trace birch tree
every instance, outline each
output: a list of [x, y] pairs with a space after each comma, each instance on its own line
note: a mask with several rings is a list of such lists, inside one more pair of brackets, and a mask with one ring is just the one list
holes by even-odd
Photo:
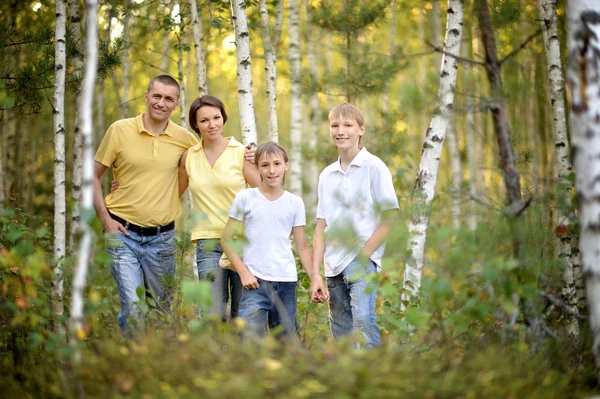
[[[81, 98], [81, 87], [78, 87], [75, 92], [76, 98], [76, 104], [74, 134], [73, 168], [72, 177], [71, 191], [74, 202], [71, 217], [69, 248], [69, 253], [73, 253], [75, 246], [75, 242], [76, 236], [80, 229], [80, 221], [79, 204], [81, 195], [82, 163], [81, 122], [80, 108]], [[81, 40], [81, 20], [79, 0], [68, 0], [68, 12], [69, 28], [75, 43], [80, 44]], [[83, 63], [81, 58], [77, 57], [72, 57], [72, 64], [76, 74], [81, 74]]]
[[231, 0], [232, 12], [232, 17], [234, 25], [235, 35], [237, 66], [238, 101], [240, 112], [240, 123], [242, 131], [243, 144], [248, 144], [252, 142], [257, 143], [257, 138], [252, 89], [251, 58], [249, 33], [246, 12], [246, 5], [245, 0]]
[[197, 0], [191, 0], [191, 7], [192, 25], [193, 39], [195, 51], [198, 95], [202, 95], [208, 93], [208, 83], [206, 71], [206, 60], [204, 46], [204, 39], [202, 19], [198, 13]]
[[[476, 105], [473, 101], [469, 100], [466, 106], [465, 129], [465, 144], [467, 155], [467, 160], [469, 172], [469, 194], [471, 198], [468, 214], [466, 216], [468, 228], [473, 232], [477, 227], [477, 203], [473, 199], [477, 197], [478, 179], [479, 175], [477, 165], [477, 158], [476, 154], [478, 146], [478, 138], [476, 130], [476, 125], [474, 115]], [[474, 79], [473, 67], [468, 63], [464, 63], [464, 72], [463, 74], [467, 93], [471, 93], [472, 98], [478, 98], [478, 89], [476, 84], [473, 84]], [[469, 56], [473, 55], [472, 47], [465, 53]]]
[[424, 252], [430, 213], [430, 207], [433, 200], [442, 148], [447, 129], [451, 119], [458, 65], [458, 59], [447, 54], [456, 55], [460, 53], [460, 48], [464, 16], [463, 0], [448, 0], [448, 15], [438, 94], [438, 103], [435, 110], [422, 147], [421, 159], [412, 196], [412, 202], [417, 207], [409, 223], [408, 257], [405, 267], [402, 301], [403, 305], [410, 304], [417, 295], [420, 288], [424, 261]]
[[301, 143], [303, 110], [302, 112], [301, 83], [300, 46], [300, 32], [299, 27], [300, 13], [300, 9], [298, 0], [289, 0], [289, 23], [288, 27], [289, 33], [289, 56], [291, 85], [290, 102], [290, 155], [289, 164], [290, 182], [289, 187], [291, 192], [297, 195], [302, 195]]
[[[276, 54], [273, 48], [273, 44], [271, 40], [270, 22], [266, 0], [259, 0], [260, 19], [264, 53], [266, 80], [266, 86], [268, 117], [268, 135], [270, 141], [278, 142], [278, 126], [276, 100], [277, 96], [276, 87], [276, 80], [277, 76], [276, 65]], [[278, 0], [278, 3], [283, 3], [283, 0]]]
[[66, 213], [65, 172], [65, 117], [64, 112], [66, 65], [66, 19], [67, 5], [66, 0], [56, 0], [55, 52], [55, 72], [53, 106], [54, 138], [54, 256], [56, 264], [54, 268], [54, 276], [52, 297], [54, 301], [54, 312], [58, 315], [63, 315], [63, 289], [64, 283], [63, 268], [66, 246]]
[[82, 236], [78, 253], [77, 265], [73, 281], [70, 323], [71, 335], [80, 339], [84, 338], [83, 320], [84, 316], [83, 309], [84, 302], [83, 295], [86, 283], [88, 265], [91, 251], [92, 231], [90, 224], [90, 218], [94, 215], [93, 202], [93, 170], [94, 164], [93, 155], [93, 103], [94, 89], [97, 67], [97, 5], [96, 0], [85, 0], [86, 12], [86, 58], [84, 78], [81, 96], [81, 111], [82, 123], [81, 130], [83, 154], [82, 191], [82, 199], [81, 203], [83, 219], [82, 228]]
[[[316, 161], [317, 138], [321, 123], [321, 116], [320, 103], [317, 91], [312, 89], [309, 102], [311, 121], [309, 126], [308, 145], [309, 149], [308, 172], [308, 177], [310, 189], [308, 204], [308, 208], [314, 213], [316, 213], [317, 198], [318, 178], [319, 174]], [[308, 34], [308, 51], [309, 71], [312, 82], [318, 82], [319, 76], [319, 72], [318, 68], [319, 62], [318, 52], [315, 50], [321, 36], [320, 29], [315, 32]], [[310, 5], [310, 0], [306, 0], [305, 4], [306, 6], [307, 18], [310, 27], [312, 24], [312, 15]]]
[[[556, 13], [556, 0], [540, 0], [537, 4], [541, 23], [550, 85], [550, 89], [553, 118], [553, 128], [556, 157], [556, 175], [557, 179], [556, 192], [560, 203], [557, 210], [558, 221], [556, 231], [560, 233], [557, 239], [557, 252], [564, 268], [562, 273], [563, 283], [561, 292], [563, 300], [573, 315], [578, 314], [578, 298], [575, 275], [572, 258], [571, 216], [569, 212], [571, 207], [570, 199], [573, 188], [569, 178], [572, 172], [570, 157], [570, 145], [568, 140], [564, 96], [564, 80], [562, 70]], [[579, 336], [579, 325], [576, 317], [569, 315], [567, 319], [567, 333], [577, 340]]]
[[449, 123], [447, 128], [448, 148], [451, 166], [451, 174], [452, 176], [451, 181], [452, 211], [453, 226], [457, 229], [460, 228], [461, 222], [461, 211], [460, 192], [460, 188], [462, 181], [462, 171], [460, 159], [460, 154], [458, 146], [458, 142], [457, 133], [452, 124], [453, 123]]
[[185, 42], [184, 41], [184, 22], [182, 10], [183, 10], [183, 3], [181, 0], [177, 2], [178, 8], [178, 26], [179, 30], [178, 35], [178, 78], [180, 86], [180, 106], [181, 122], [181, 126], [186, 129], [188, 128], [187, 120], [186, 116], [187, 106], [185, 91], [186, 88], [184, 78], [184, 68], [183, 63]]
[[131, 17], [130, 0], [125, 0], [123, 5], [124, 9], [123, 34], [123, 39], [124, 47], [122, 60], [123, 68], [123, 78], [122, 82], [123, 88], [123, 95], [122, 99], [123, 109], [123, 118], [129, 118], [129, 97], [130, 75], [130, 54], [131, 50], [130, 35], [130, 23]]
[[579, 201], [580, 240], [579, 244], [583, 269], [586, 280], [586, 287], [591, 326], [594, 339], [592, 348], [598, 370], [600, 370], [600, 192], [600, 120], [600, 47], [600, 3], [595, 0], [572, 0], [567, 3], [568, 58], [567, 77], [571, 95], [570, 114], [573, 162], [575, 170], [575, 184]]

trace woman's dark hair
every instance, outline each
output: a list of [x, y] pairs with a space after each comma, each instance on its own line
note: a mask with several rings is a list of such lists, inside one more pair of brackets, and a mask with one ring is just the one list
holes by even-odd
[[223, 124], [225, 124], [228, 118], [225, 110], [225, 106], [223, 102], [219, 99], [213, 96], [209, 95], [202, 95], [195, 100], [191, 105], [189, 111], [189, 123], [192, 128], [196, 133], [201, 134], [197, 126], [196, 114], [197, 110], [205, 106], [211, 106], [215, 107], [219, 109], [223, 118]]

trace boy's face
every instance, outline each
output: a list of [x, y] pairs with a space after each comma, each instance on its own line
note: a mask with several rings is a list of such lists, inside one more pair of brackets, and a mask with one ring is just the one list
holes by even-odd
[[288, 169], [288, 165], [285, 161], [282, 154], [276, 153], [271, 153], [269, 154], [265, 154], [259, 159], [258, 168], [263, 183], [271, 188], [282, 187], [285, 173]]
[[334, 143], [339, 151], [344, 151], [358, 149], [359, 147], [359, 139], [364, 133], [364, 126], [360, 126], [356, 120], [352, 118], [345, 118], [338, 116], [330, 119], [329, 123], [330, 129], [330, 135]]

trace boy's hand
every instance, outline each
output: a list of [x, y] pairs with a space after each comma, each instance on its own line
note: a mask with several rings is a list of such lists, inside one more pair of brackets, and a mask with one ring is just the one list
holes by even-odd
[[245, 148], [245, 151], [244, 156], [245, 160], [253, 164], [254, 164], [256, 148], [256, 144], [252, 142], [253, 143], [249, 143]]
[[115, 192], [118, 189], [119, 185], [119, 180], [113, 179], [111, 185], [111, 193]]
[[240, 277], [243, 287], [250, 290], [257, 289], [259, 288], [259, 284], [257, 279], [256, 278], [250, 271], [247, 271], [243, 273], [240, 273]]
[[312, 302], [317, 303], [322, 303], [328, 301], [330, 297], [327, 287], [324, 284], [321, 277], [319, 276], [311, 280], [310, 290], [310, 294]]

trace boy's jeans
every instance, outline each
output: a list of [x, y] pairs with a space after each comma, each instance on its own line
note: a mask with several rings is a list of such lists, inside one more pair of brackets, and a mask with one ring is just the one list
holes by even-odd
[[259, 284], [259, 288], [254, 290], [243, 289], [240, 305], [240, 309], [239, 316], [247, 321], [251, 330], [260, 336], [264, 336], [267, 331], [266, 326], [268, 321], [269, 328], [272, 329], [279, 325], [283, 325], [283, 334], [287, 336], [293, 336], [296, 332], [297, 327], [296, 322], [296, 282], [273, 282], [267, 281], [257, 278]]
[[[338, 275], [334, 277], [327, 277], [327, 284], [330, 294], [330, 319], [331, 327], [334, 338], [338, 338], [350, 334], [354, 331], [361, 331], [366, 341], [366, 346], [370, 348], [380, 345], [380, 332], [376, 320], [375, 306], [376, 300], [376, 291], [365, 280], [367, 274], [376, 272], [376, 265], [371, 261], [365, 266], [356, 258]], [[371, 292], [365, 294], [365, 288], [371, 288]]]
[[121, 307], [118, 317], [118, 322], [123, 334], [131, 327], [128, 323], [130, 316], [134, 317], [139, 325], [143, 322], [144, 316], [137, 305], [139, 298], [136, 291], [138, 287], [143, 287], [150, 291], [160, 310], [166, 312], [170, 310], [172, 285], [174, 281], [175, 265], [175, 242], [176, 236], [174, 228], [172, 230], [152, 236], [143, 236], [131, 231], [129, 237], [119, 231], [116, 235], [107, 235], [107, 252], [112, 257], [111, 271], [116, 283]]
[[201, 280], [206, 280], [212, 282], [212, 298], [213, 300], [210, 313], [213, 315], [220, 315], [221, 319], [225, 321], [227, 314], [226, 309], [231, 291], [231, 308], [230, 317], [232, 319], [238, 316], [240, 299], [242, 294], [242, 284], [238, 273], [232, 270], [222, 269], [219, 265], [219, 260], [223, 251], [218, 239], [201, 239], [197, 241], [196, 260], [199, 278]]

